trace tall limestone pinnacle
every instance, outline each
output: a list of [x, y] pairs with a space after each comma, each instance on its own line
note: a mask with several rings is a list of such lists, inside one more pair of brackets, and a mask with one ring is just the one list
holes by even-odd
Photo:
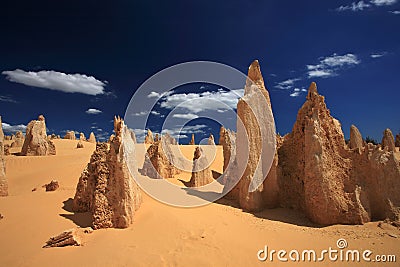
[[263, 78], [261, 72], [259, 62], [256, 60], [251, 63], [248, 72], [248, 77], [246, 81], [244, 96], [238, 101], [237, 108], [238, 119], [237, 122], [237, 136], [236, 143], [238, 168], [244, 171], [238, 183], [232, 191], [232, 196], [236, 196], [240, 206], [245, 210], [250, 211], [258, 211], [264, 208], [265, 204], [263, 196], [268, 188], [263, 186], [263, 181], [267, 176], [273, 160], [273, 156], [275, 152], [275, 129], [269, 94], [265, 87]]
[[6, 171], [5, 167], [4, 150], [4, 134], [2, 128], [2, 124], [1, 115], [0, 118], [0, 197], [4, 196], [8, 196], [8, 183], [6, 179], [6, 175], [5, 171]]
[[115, 136], [112, 137], [109, 144], [98, 142], [96, 145], [96, 149], [92, 155], [90, 161], [79, 179], [73, 203], [73, 210], [76, 212], [86, 212], [90, 211], [92, 214], [92, 224], [95, 229], [112, 227], [117, 228], [127, 228], [133, 221], [135, 211], [140, 207], [142, 200], [141, 191], [128, 170], [137, 170], [136, 161], [130, 159], [129, 166], [125, 156], [128, 150], [134, 155], [135, 146], [133, 133], [129, 130], [120, 117], [114, 117], [114, 128]]

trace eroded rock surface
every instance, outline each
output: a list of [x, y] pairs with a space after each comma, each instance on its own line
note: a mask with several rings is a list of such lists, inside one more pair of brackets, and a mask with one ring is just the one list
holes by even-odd
[[[92, 155], [89, 163], [83, 172], [79, 180], [73, 202], [73, 210], [77, 212], [92, 212], [93, 227], [94, 229], [115, 227], [113, 228], [127, 228], [133, 221], [135, 212], [140, 206], [142, 201], [141, 192], [138, 186], [130, 174], [127, 163], [124, 156], [125, 149], [129, 149], [130, 153], [135, 150], [135, 145], [131, 136], [132, 132], [127, 128], [122, 119], [117, 116], [114, 120], [114, 126], [115, 136], [111, 137], [110, 144], [100, 142], [96, 144], [96, 149]], [[137, 170], [136, 162], [132, 159], [129, 163], [132, 170]]]
[[209, 162], [205, 156], [201, 148], [200, 147], [196, 147], [194, 152], [193, 163], [192, 175], [190, 181], [184, 184], [189, 187], [200, 187], [211, 183], [214, 181], [211, 169], [209, 167]]
[[45, 119], [43, 115], [39, 115], [38, 120], [32, 120], [27, 126], [26, 130], [26, 134], [23, 146], [22, 145], [21, 155], [28, 156], [38, 156], [55, 155], [56, 151], [55, 146], [52, 141], [47, 138]]
[[387, 128], [383, 133], [382, 143], [382, 148], [386, 148], [390, 151], [395, 151], [395, 146], [394, 137], [390, 129]]
[[2, 124], [1, 115], [0, 117], [0, 197], [8, 196], [8, 183], [6, 179], [6, 170], [5, 166], [4, 149], [4, 134], [2, 128]]

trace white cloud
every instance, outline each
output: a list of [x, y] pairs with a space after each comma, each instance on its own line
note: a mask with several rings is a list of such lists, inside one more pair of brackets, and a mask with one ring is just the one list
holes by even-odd
[[304, 88], [294, 88], [292, 93], [289, 95], [292, 97], [296, 97], [300, 96], [303, 92], [307, 92], [308, 91]]
[[84, 112], [88, 113], [86, 114], [91, 114], [93, 115], [102, 113], [102, 111], [94, 108], [90, 108]]
[[295, 82], [301, 80], [298, 78], [292, 78], [294, 79], [290, 79], [280, 82], [279, 81], [275, 87], [276, 88], [280, 89], [285, 90], [291, 89], [294, 85]]
[[156, 116], [160, 115], [160, 113], [156, 111], [152, 110], [154, 111], [151, 111], [151, 115], [152, 114]]
[[168, 133], [175, 138], [179, 136], [180, 135], [203, 134], [206, 132], [202, 129], [209, 127], [208, 126], [203, 124], [198, 124], [200, 125], [192, 125], [183, 127], [177, 127], [170, 129], [164, 129], [162, 130], [162, 134]]
[[173, 114], [173, 116], [171, 117], [185, 119], [190, 120], [198, 118], [199, 116], [195, 114], [191, 113], [186, 113], [188, 114]]
[[7, 76], [6, 77], [9, 81], [23, 84], [29, 86], [44, 88], [68, 93], [81, 93], [91, 95], [105, 94], [104, 88], [107, 82], [100, 81], [92, 76], [88, 76], [83, 74], [66, 74], [61, 72], [51, 71], [41, 71], [37, 72], [29, 71], [29, 72], [19, 69], [11, 71], [3, 71], [2, 74]]
[[148, 114], [148, 112], [142, 111], [137, 113], [132, 113], [133, 116], [146, 116], [144, 115]]
[[22, 124], [16, 125], [11, 125], [7, 123], [3, 122], [2, 123], [2, 127], [4, 132], [9, 134], [14, 133], [18, 131], [26, 132], [25, 131], [27, 126]]
[[350, 10], [354, 12], [359, 11], [361, 11], [371, 6], [370, 4], [363, 2], [365, 1], [360, 1], [358, 2], [354, 2], [349, 5], [343, 6], [343, 5], [337, 8], [336, 7], [336, 11], [343, 12], [341, 11], [346, 11]]
[[322, 77], [330, 77], [336, 75], [330, 71], [326, 70], [313, 70], [308, 72], [308, 76], [309, 78]]
[[386, 55], [386, 52], [381, 52], [383, 53], [375, 53], [370, 55], [371, 58], [378, 58], [382, 57]]
[[220, 106], [228, 106], [229, 108], [236, 109], [237, 104], [238, 100], [244, 93], [244, 89], [238, 89], [229, 91], [219, 90], [216, 92], [211, 92], [207, 91], [202, 93], [186, 93], [172, 94], [165, 96], [160, 104], [162, 108], [172, 109], [178, 106], [178, 104], [180, 108], [186, 109], [193, 113], [197, 113], [208, 110], [216, 111], [222, 108]]
[[394, 11], [388, 11], [391, 13], [396, 15], [400, 15], [400, 11], [396, 10]]
[[161, 94], [157, 92], [153, 91], [146, 97], [150, 98], [159, 98], [167, 96], [172, 94], [173, 92], [173, 90], [166, 92]]
[[7, 102], [12, 103], [16, 103], [18, 102], [9, 96], [4, 95], [0, 95], [0, 102]]
[[371, 0], [370, 2], [375, 5], [378, 6], [387, 6], [395, 4], [398, 1], [396, 0]]
[[323, 78], [335, 76], [337, 75], [337, 71], [345, 67], [349, 67], [360, 64], [361, 62], [356, 55], [350, 53], [343, 55], [337, 55], [336, 53], [330, 56], [320, 59], [320, 63], [316, 65], [307, 65], [308, 75], [309, 78], [319, 77], [323, 77]]
[[300, 92], [293, 92], [293, 93], [289, 95], [292, 97], [296, 97], [300, 95]]

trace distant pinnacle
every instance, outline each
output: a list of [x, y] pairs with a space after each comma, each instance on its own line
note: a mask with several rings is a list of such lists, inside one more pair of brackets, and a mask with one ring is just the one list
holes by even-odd
[[251, 64], [248, 71], [248, 78], [249, 78], [254, 82], [261, 81], [259, 80], [263, 81], [263, 78], [261, 73], [260, 66], [258, 60], [254, 60]]

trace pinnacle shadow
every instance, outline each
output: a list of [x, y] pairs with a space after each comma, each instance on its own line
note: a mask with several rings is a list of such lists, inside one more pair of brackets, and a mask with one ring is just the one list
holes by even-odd
[[77, 212], [73, 212], [72, 207], [73, 203], [73, 199], [71, 198], [66, 199], [68, 200], [63, 201], [64, 206], [62, 207], [65, 211], [73, 213], [71, 214], [59, 214], [60, 216], [72, 221], [73, 223], [82, 228], [91, 227], [92, 225], [92, 216], [91, 212], [83, 212], [81, 213]]

